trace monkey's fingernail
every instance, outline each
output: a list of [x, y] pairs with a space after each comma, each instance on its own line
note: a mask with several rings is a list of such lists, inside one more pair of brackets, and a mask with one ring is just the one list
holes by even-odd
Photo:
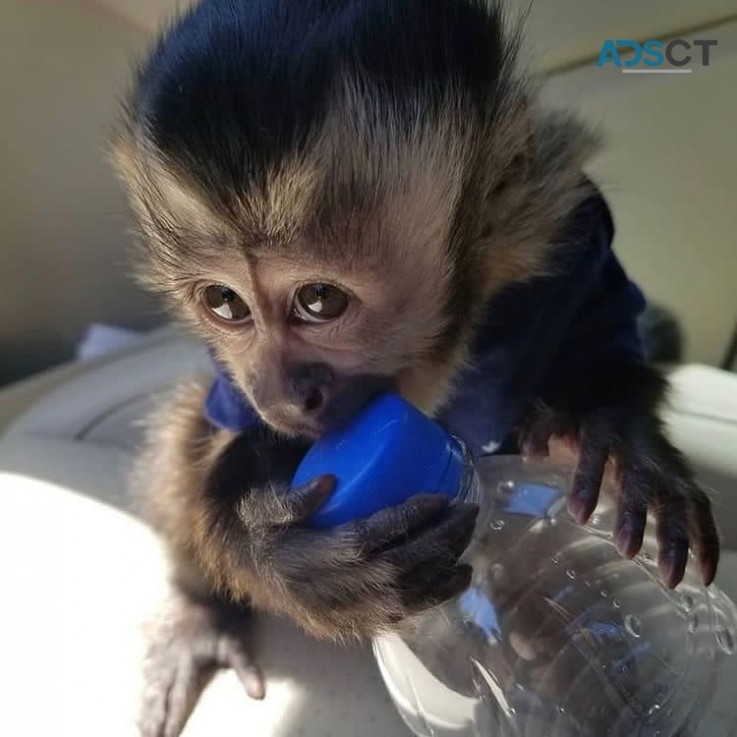
[[708, 586], [712, 584], [716, 576], [718, 560], [718, 554], [712, 554], [696, 547], [694, 551], [698, 560], [698, 564], [704, 586]]
[[311, 482], [306, 491], [307, 492], [305, 500], [313, 510], [320, 508], [334, 490], [337, 480], [335, 476], [331, 475], [321, 475]]
[[436, 510], [441, 510], [446, 508], [449, 504], [449, 499], [447, 495], [443, 493], [428, 493], [426, 492], [413, 495], [406, 501], [420, 503], [426, 508]]
[[262, 700], [265, 696], [265, 685], [264, 680], [260, 673], [255, 672], [243, 681], [248, 696], [255, 700]]
[[696, 556], [704, 585], [708, 586], [712, 584], [716, 576], [720, 555], [720, 544], [717, 535], [705, 538], [700, 535], [696, 534], [693, 541], [693, 550]]
[[335, 476], [329, 475], [321, 475], [294, 490], [293, 494], [289, 495], [287, 499], [288, 506], [287, 519], [292, 522], [305, 519], [322, 506], [334, 489], [336, 480]]
[[334, 489], [338, 479], [333, 474], [326, 474], [318, 477], [312, 482], [312, 488], [318, 496], [328, 496]]
[[711, 561], [701, 562], [701, 570], [703, 585], [706, 587], [710, 586], [714, 581], [716, 574], [717, 569], [715, 564]]
[[261, 683], [246, 690], [249, 697], [255, 700], [263, 700], [265, 697], [265, 687], [263, 683]]
[[642, 544], [642, 535], [635, 530], [629, 527], [622, 527], [615, 535], [615, 545], [620, 555], [628, 559], [632, 558], [640, 551]]
[[571, 494], [567, 500], [567, 509], [577, 524], [582, 525], [588, 521], [591, 515], [593, 510], [591, 510], [587, 499], [583, 499], [578, 496]]
[[675, 588], [682, 580], [684, 576], [688, 557], [688, 549], [687, 545], [680, 545], [664, 549], [659, 556], [658, 564], [662, 579], [669, 588]]

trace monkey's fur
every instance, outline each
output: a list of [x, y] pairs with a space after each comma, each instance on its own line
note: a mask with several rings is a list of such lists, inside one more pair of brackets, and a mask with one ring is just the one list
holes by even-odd
[[[470, 538], [476, 511], [470, 504], [450, 508], [433, 495], [418, 495], [400, 507], [334, 531], [312, 530], [304, 521], [332, 490], [328, 476], [288, 493], [288, 481], [313, 437], [354, 410], [379, 388], [392, 386], [430, 415], [449, 401], [454, 379], [464, 365], [485, 304], [503, 288], [547, 274], [569, 215], [592, 191], [581, 169], [597, 146], [595, 138], [573, 118], [539, 109], [535, 88], [516, 65], [516, 35], [503, 29], [501, 9], [481, 0], [241, 0], [207, 0], [166, 31], [139, 73], [113, 148], [141, 230], [139, 272], [146, 284], [164, 296], [175, 317], [190, 324], [212, 349], [265, 424], [237, 434], [212, 427], [202, 414], [207, 383], [184, 384], [154, 418], [137, 476], [149, 519], [168, 545], [178, 596], [169, 625], [152, 643], [148, 694], [142, 722], [145, 734], [178, 734], [212, 667], [233, 665], [252, 697], [263, 696], [263, 683], [242, 642], [247, 605], [285, 613], [313, 635], [342, 640], [368, 637], [465, 588], [471, 571], [456, 562]], [[648, 507], [657, 513], [663, 577], [673, 586], [681, 579], [690, 544], [709, 583], [716, 570], [719, 545], [708, 502], [679, 453], [665, 440], [657, 414], [665, 382], [647, 365], [611, 356], [579, 375], [568, 377], [518, 421], [520, 444], [543, 453], [550, 435], [564, 435], [578, 447], [579, 462], [570, 509], [583, 522], [594, 509], [606, 461], [614, 461], [622, 489], [616, 537], [621, 553], [632, 557], [640, 547]], [[291, 308], [296, 288], [310, 283], [335, 284], [349, 296], [349, 306], [337, 319], [316, 323], [296, 320]], [[204, 291], [225, 284], [251, 309], [248, 321], [229, 325], [203, 306]]]

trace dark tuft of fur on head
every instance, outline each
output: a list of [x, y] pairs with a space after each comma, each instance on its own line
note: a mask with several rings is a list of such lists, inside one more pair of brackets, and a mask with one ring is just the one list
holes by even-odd
[[[490, 100], [505, 81], [507, 58], [512, 51], [504, 37], [500, 10], [478, 1], [438, 0], [360, 0], [254, 0], [248, 1], [204, 0], [166, 33], [140, 72], [132, 102], [133, 122], [168, 157], [185, 164], [203, 189], [227, 207], [234, 195], [259, 185], [279, 162], [303, 149], [323, 125], [343, 78], [360, 79], [383, 103], [392, 107], [398, 125], [407, 133], [415, 126], [418, 113], [433, 118], [445, 113], [448, 89], [454, 88], [469, 98], [480, 115], [487, 114]], [[415, 98], [422, 99], [422, 110], [417, 109]]]

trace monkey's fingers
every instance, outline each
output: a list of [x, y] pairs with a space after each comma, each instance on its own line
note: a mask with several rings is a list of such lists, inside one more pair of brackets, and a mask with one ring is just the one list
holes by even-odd
[[448, 506], [448, 498], [442, 494], [417, 494], [398, 505], [381, 510], [364, 520], [358, 520], [350, 525], [350, 529], [357, 536], [363, 554], [370, 555], [382, 550], [387, 547], [408, 536], [414, 531], [427, 524]]
[[249, 655], [242, 636], [235, 634], [227, 633], [219, 638], [217, 653], [217, 664], [221, 667], [233, 669], [248, 694], [251, 698], [259, 700], [265, 697], [265, 684], [263, 676], [260, 670]]
[[661, 437], [656, 445], [657, 466], [660, 485], [660, 495], [656, 497], [659, 528], [658, 537], [661, 550], [659, 564], [664, 578], [669, 585], [676, 586], [682, 578], [689, 545], [692, 549], [698, 562], [704, 584], [711, 584], [716, 574], [720, 551], [720, 542], [708, 497], [695, 480], [682, 455]]
[[656, 499], [655, 513], [656, 517], [656, 534], [659, 548], [658, 557], [658, 564], [662, 579], [670, 588], [674, 588], [683, 579], [688, 559], [689, 544], [687, 522], [686, 501], [683, 496], [664, 493], [660, 493]]
[[602, 442], [593, 429], [584, 428], [582, 432], [578, 463], [576, 468], [571, 491], [568, 498], [568, 508], [571, 514], [579, 524], [585, 524], [593, 513], [597, 505], [605, 469], [609, 454], [609, 445]]
[[186, 597], [179, 597], [169, 604], [155, 630], [148, 647], [145, 670], [145, 685], [139, 726], [142, 737], [177, 737], [183, 729], [203, 690], [218, 668], [228, 667], [234, 669], [249, 696], [259, 699], [263, 698], [265, 689], [261, 674], [248, 655], [244, 634], [248, 627], [248, 612], [242, 609], [234, 609], [215, 601], [204, 603], [195, 602]]
[[672, 589], [683, 580], [688, 560], [689, 546], [693, 550], [699, 564], [704, 584], [709, 585], [715, 576], [719, 558], [720, 543], [708, 497], [695, 482], [679, 454], [666, 443], [655, 438], [651, 464], [645, 469], [625, 457], [617, 460], [621, 469], [621, 492], [614, 534], [617, 547], [622, 556], [631, 558], [641, 549], [649, 507], [655, 514], [658, 549], [658, 564], [662, 579]]
[[452, 567], [467, 547], [473, 534], [479, 509], [475, 504], [466, 503], [451, 506], [438, 524], [425, 528], [414, 537], [401, 544], [394, 546], [380, 556], [399, 570], [405, 572], [427, 563], [437, 567]]
[[409, 612], [418, 612], [426, 608], [440, 604], [460, 594], [467, 589], [471, 582], [472, 576], [472, 569], [470, 565], [462, 564], [448, 567], [431, 563], [425, 563], [406, 573], [400, 580], [400, 595], [403, 603], [407, 608]]
[[203, 643], [201, 636], [202, 611], [186, 602], [175, 604], [170, 619], [160, 626], [149, 644], [144, 671], [144, 689], [139, 720], [139, 727], [142, 737], [177, 737], [183, 729], [204, 689], [218, 667], [211, 657], [199, 658], [199, 651], [209, 649], [207, 642]]
[[388, 563], [399, 571], [398, 592], [403, 604], [409, 612], [415, 612], [440, 603], [460, 593], [467, 588], [471, 580], [472, 570], [469, 565], [456, 563], [472, 538], [479, 506], [472, 504], [460, 504], [449, 507], [437, 524], [424, 528], [416, 535], [405, 542], [388, 549], [379, 556], [379, 560]]
[[720, 540], [711, 510], [710, 500], [703, 490], [694, 484], [690, 489], [688, 496], [687, 519], [690, 542], [699, 564], [704, 585], [709, 586], [713, 581], [716, 574], [720, 553]]
[[159, 661], [154, 669], [150, 668], [147, 674], [146, 688], [138, 726], [142, 737], [178, 737], [190, 716], [202, 692], [215, 671], [215, 667], [211, 662], [206, 664], [197, 662], [191, 658], [179, 658], [172, 652], [170, 658]]
[[621, 490], [614, 530], [614, 540], [618, 551], [624, 558], [632, 558], [638, 553], [642, 546], [647, 519], [648, 501], [651, 496], [650, 484], [644, 477], [625, 468], [621, 475]]
[[657, 500], [656, 514], [659, 551], [658, 562], [662, 577], [668, 586], [675, 587], [683, 578], [688, 560], [688, 549], [692, 548], [699, 565], [704, 585], [710, 585], [714, 579], [719, 559], [720, 543], [707, 495], [694, 482], [684, 486], [676, 485], [677, 491], [661, 494]]

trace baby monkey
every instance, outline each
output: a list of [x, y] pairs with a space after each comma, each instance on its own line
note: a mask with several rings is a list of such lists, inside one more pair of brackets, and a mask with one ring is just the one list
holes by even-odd
[[605, 201], [582, 171], [598, 142], [573, 116], [540, 110], [535, 89], [517, 62], [517, 36], [496, 4], [479, 0], [204, 0], [165, 31], [137, 74], [115, 142], [115, 159], [141, 230], [139, 271], [146, 284], [164, 296], [175, 318], [190, 324], [212, 351], [216, 379], [184, 384], [154, 417], [136, 477], [148, 518], [168, 546], [177, 595], [168, 620], [152, 638], [142, 728], [144, 735], [178, 735], [213, 669], [232, 666], [253, 698], [264, 696], [263, 681], [245, 646], [249, 606], [286, 614], [315, 636], [344, 640], [370, 637], [465, 589], [471, 571], [457, 560], [469, 541], [477, 511], [473, 505], [449, 505], [425, 488], [400, 506], [332, 530], [313, 530], [306, 520], [332, 493], [332, 476], [290, 490], [290, 479], [312, 440], [356, 411], [377, 392], [393, 388], [466, 441], [471, 452], [545, 451], [550, 437], [565, 438], [578, 452], [569, 509], [578, 521], [585, 522], [596, 507], [605, 468], [612, 468], [619, 484], [615, 544], [629, 558], [640, 550], [648, 511], [655, 515], [661, 575], [670, 587], [680, 583], [691, 548], [708, 585], [715, 575], [720, 545], [707, 498], [679, 452], [667, 441], [657, 414], [666, 383], [643, 358], [635, 323], [644, 301], [612, 253], [613, 226]]

